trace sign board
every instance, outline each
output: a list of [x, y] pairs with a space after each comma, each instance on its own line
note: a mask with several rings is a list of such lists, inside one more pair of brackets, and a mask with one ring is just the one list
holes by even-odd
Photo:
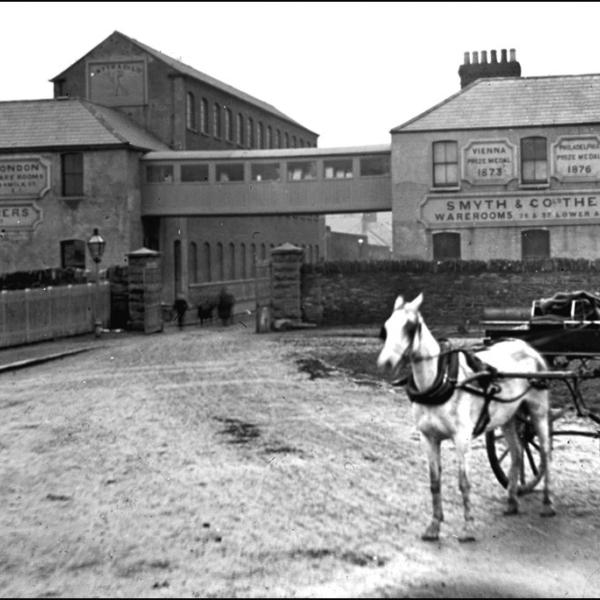
[[4, 198], [27, 197], [42, 197], [50, 188], [50, 166], [45, 160], [38, 156], [17, 156], [8, 158], [0, 158], [0, 200]]
[[516, 177], [515, 148], [511, 143], [505, 140], [491, 140], [487, 141], [473, 141], [463, 148], [463, 178], [473, 184], [504, 184]]
[[562, 179], [574, 179], [595, 180], [600, 178], [600, 139], [596, 136], [571, 136], [560, 138], [553, 146], [553, 163], [554, 175]]
[[420, 206], [420, 220], [427, 228], [455, 228], [460, 227], [521, 225], [534, 222], [540, 225], [586, 223], [600, 223], [600, 191], [581, 190], [576, 192], [544, 192], [537, 194], [503, 194], [491, 196], [427, 196]]
[[29, 230], [33, 230], [41, 220], [42, 215], [41, 210], [34, 202], [20, 201], [22, 202], [0, 203], [0, 230], [6, 231]]
[[127, 58], [122, 60], [88, 61], [86, 65], [87, 73], [88, 97], [91, 101], [108, 106], [121, 106], [142, 105], [146, 103], [146, 61], [142, 58], [137, 59]]

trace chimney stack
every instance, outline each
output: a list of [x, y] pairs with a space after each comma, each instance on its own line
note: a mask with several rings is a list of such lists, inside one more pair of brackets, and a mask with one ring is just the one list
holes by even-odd
[[471, 60], [469, 60], [469, 52], [464, 52], [464, 64], [460, 66], [458, 72], [461, 82], [461, 89], [480, 78], [507, 77], [521, 77], [521, 67], [519, 63], [516, 59], [516, 51], [514, 48], [510, 50], [510, 62], [507, 58], [507, 49], [501, 49], [501, 61], [498, 63], [496, 50], [491, 50], [490, 55], [492, 59], [488, 63], [488, 55], [486, 49], [480, 52], [476, 51], [471, 51]]

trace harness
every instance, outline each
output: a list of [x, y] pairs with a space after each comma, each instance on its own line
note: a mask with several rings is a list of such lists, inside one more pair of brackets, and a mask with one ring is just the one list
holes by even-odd
[[[429, 406], [441, 405], [448, 401], [456, 390], [463, 390], [475, 395], [481, 396], [484, 400], [482, 408], [472, 433], [475, 438], [483, 432], [490, 421], [489, 410], [490, 401], [509, 402], [516, 401], [526, 393], [535, 385], [531, 380], [527, 389], [515, 398], [506, 399], [496, 396], [502, 390], [495, 381], [498, 372], [496, 368], [477, 357], [474, 350], [455, 348], [446, 340], [441, 340], [440, 345], [440, 353], [438, 359], [437, 374], [433, 383], [428, 389], [421, 391], [417, 389], [412, 372], [407, 379], [397, 384], [405, 386], [406, 392], [411, 402]], [[459, 357], [462, 353], [468, 366], [476, 374], [469, 382], [457, 383], [458, 374]], [[540, 387], [541, 382], [536, 382], [535, 387]]]

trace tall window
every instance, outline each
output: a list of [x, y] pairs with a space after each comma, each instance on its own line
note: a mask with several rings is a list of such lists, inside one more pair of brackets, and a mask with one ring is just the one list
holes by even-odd
[[217, 242], [217, 271], [218, 281], [222, 281], [225, 279], [224, 270], [224, 259], [223, 246], [221, 242]]
[[247, 261], [246, 246], [243, 242], [240, 247], [240, 256], [241, 260], [240, 271], [240, 278], [245, 279], [247, 276]]
[[521, 181], [525, 184], [529, 184], [548, 183], [547, 145], [545, 137], [529, 137], [521, 139]]
[[208, 113], [209, 109], [208, 102], [206, 98], [202, 98], [201, 102], [200, 113], [200, 124], [202, 133], [208, 134], [209, 130], [209, 118]]
[[266, 148], [271, 149], [269, 148], [273, 148], [273, 134], [271, 126], [267, 126], [267, 127]]
[[83, 196], [83, 153], [78, 152], [76, 153], [66, 153], [61, 155], [61, 166], [62, 192], [63, 196]]
[[219, 138], [222, 136], [221, 127], [221, 109], [219, 104], [215, 103], [213, 107], [213, 133], [214, 137]]
[[527, 260], [545, 258], [550, 258], [550, 235], [547, 230], [537, 229], [533, 229], [531, 230], [526, 230], [521, 233], [521, 240], [522, 260]]
[[254, 122], [253, 120], [250, 116], [248, 119], [248, 147], [250, 148], [254, 148], [255, 144], [254, 133]]
[[257, 148], [264, 148], [264, 127], [262, 123], [263, 122], [259, 122], [257, 126]]
[[186, 96], [186, 125], [188, 129], [196, 131], [197, 127], [196, 103], [194, 93], [188, 92]]
[[229, 243], [229, 261], [228, 279], [236, 279], [236, 258], [235, 247], [234, 243]]
[[434, 187], [453, 187], [458, 185], [458, 153], [456, 141], [440, 141], [433, 143], [433, 183]]
[[69, 267], [85, 269], [86, 245], [84, 240], [71, 239], [69, 240], [64, 240], [60, 242], [61, 260], [61, 267], [65, 268]]
[[238, 113], [237, 118], [237, 140], [238, 145], [242, 145], [243, 147], [244, 141], [244, 124], [243, 115]]
[[203, 262], [203, 280], [207, 282], [212, 280], [212, 275], [211, 252], [211, 248], [210, 243], [206, 242], [204, 243]]
[[285, 139], [284, 146], [285, 148], [289, 148], [290, 146], [289, 140], [289, 136], [287, 132], [284, 135], [284, 141]]
[[225, 133], [227, 141], [233, 141], [233, 125], [232, 114], [231, 109], [225, 107]]
[[276, 148], [281, 148], [281, 142], [282, 144], [281, 136], [281, 132], [278, 128], [276, 131]]
[[194, 242], [190, 242], [189, 246], [188, 257], [188, 271], [189, 279], [190, 283], [198, 283], [198, 265], [197, 244]]
[[447, 232], [433, 233], [433, 259], [438, 261], [449, 260], [459, 260], [461, 257], [461, 241], [459, 233]]

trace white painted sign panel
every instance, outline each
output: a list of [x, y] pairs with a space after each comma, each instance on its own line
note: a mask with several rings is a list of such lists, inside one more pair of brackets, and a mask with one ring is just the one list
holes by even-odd
[[594, 180], [600, 178], [600, 138], [596, 136], [571, 136], [560, 138], [553, 146], [553, 155], [554, 175], [562, 179], [575, 179]]
[[515, 148], [511, 143], [505, 140], [473, 141], [463, 148], [463, 178], [473, 184], [504, 184], [516, 177]]
[[0, 199], [4, 198], [25, 197], [40, 197], [50, 189], [50, 166], [45, 160], [38, 156], [25, 157], [24, 155], [18, 157], [0, 158]]

